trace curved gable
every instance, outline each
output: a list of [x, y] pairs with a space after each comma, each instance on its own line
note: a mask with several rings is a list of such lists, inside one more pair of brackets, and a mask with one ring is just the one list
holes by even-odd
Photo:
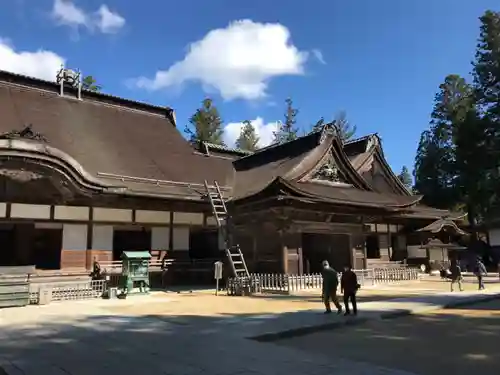
[[372, 186], [374, 190], [380, 193], [395, 194], [406, 196], [411, 196], [412, 194], [404, 185], [395, 174], [385, 158], [381, 144], [380, 139], [377, 134], [374, 134], [348, 143], [343, 147], [349, 155], [350, 162], [359, 175]]

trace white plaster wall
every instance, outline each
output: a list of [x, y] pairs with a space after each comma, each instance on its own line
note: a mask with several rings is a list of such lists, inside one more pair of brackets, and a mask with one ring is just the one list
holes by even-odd
[[169, 248], [169, 227], [152, 227], [151, 230], [151, 240], [152, 250], [168, 250]]
[[87, 228], [88, 228], [86, 224], [63, 224], [63, 235], [62, 248], [65, 250], [87, 250]]
[[121, 222], [132, 222], [132, 210], [123, 209], [103, 208], [93, 208], [93, 219], [96, 221]]
[[161, 211], [141, 210], [136, 210], [135, 217], [135, 223], [149, 223], [162, 224], [166, 224], [170, 223], [170, 212], [166, 211]]
[[189, 248], [189, 233], [190, 235], [189, 227], [174, 227], [173, 230], [173, 250], [188, 250]]
[[80, 220], [85, 221], [89, 219], [89, 214], [90, 210], [89, 207], [64, 206], [63, 206], [55, 206], [54, 211], [54, 218], [60, 220]]
[[50, 205], [37, 205], [25, 204], [13, 203], [11, 206], [11, 212], [10, 216], [13, 218], [18, 218], [39, 219], [50, 219]]
[[92, 250], [113, 250], [113, 226], [109, 225], [93, 225]]
[[0, 217], [6, 217], [6, 210], [7, 204], [3, 202], [0, 202]]
[[490, 229], [489, 232], [489, 237], [490, 245], [493, 246], [500, 246], [500, 229]]
[[174, 212], [174, 223], [177, 224], [199, 225], [203, 225], [203, 214], [201, 213], [190, 213], [178, 212]]

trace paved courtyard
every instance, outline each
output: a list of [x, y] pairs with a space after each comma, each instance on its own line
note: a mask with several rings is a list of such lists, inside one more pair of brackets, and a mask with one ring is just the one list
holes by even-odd
[[498, 347], [498, 338], [500, 334], [500, 299], [479, 304], [429, 312], [416, 316], [380, 321], [374, 320], [362, 325], [321, 332], [280, 341], [280, 345], [301, 349], [306, 352], [321, 353], [355, 361], [359, 360], [379, 365], [383, 365], [410, 371], [424, 375], [441, 375], [445, 374], [462, 375], [478, 374], [487, 375], [499, 374], [500, 354]]
[[[375, 364], [360, 358], [340, 358], [337, 352], [304, 351], [301, 347], [255, 341], [248, 337], [272, 335], [265, 340], [276, 340], [284, 331], [295, 334], [305, 327], [316, 331], [331, 328], [332, 324], [343, 324], [349, 320], [344, 317], [323, 315], [321, 302], [316, 292], [293, 296], [259, 296], [255, 298], [214, 296], [209, 292], [177, 293], [153, 293], [148, 296], [131, 297], [126, 300], [99, 300], [58, 303], [42, 306], [0, 310], [0, 366], [9, 374], [66, 374], [122, 374], [137, 373], [160, 374], [333, 374], [399, 375], [415, 373], [409, 370], [391, 369], [391, 364]], [[375, 319], [388, 312], [428, 311], [450, 303], [465, 303], [480, 298], [491, 298], [500, 293], [500, 289], [492, 280], [485, 292], [478, 292], [473, 284], [469, 283], [465, 292], [451, 294], [446, 292], [448, 284], [433, 280], [407, 283], [363, 290], [360, 294], [360, 319]], [[347, 331], [358, 327], [346, 327]]]

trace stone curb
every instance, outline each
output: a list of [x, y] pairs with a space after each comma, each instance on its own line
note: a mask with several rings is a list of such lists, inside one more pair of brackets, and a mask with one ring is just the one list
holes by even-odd
[[401, 310], [382, 313], [377, 316], [367, 317], [359, 317], [322, 324], [289, 329], [283, 331], [267, 333], [248, 338], [260, 342], [271, 342], [291, 338], [303, 336], [327, 330], [331, 330], [348, 326], [360, 325], [370, 321], [379, 320], [388, 320], [440, 309], [445, 309], [462, 306], [467, 306], [492, 301], [500, 298], [500, 291], [494, 294], [466, 297], [460, 300], [449, 302], [445, 304], [413, 310]]

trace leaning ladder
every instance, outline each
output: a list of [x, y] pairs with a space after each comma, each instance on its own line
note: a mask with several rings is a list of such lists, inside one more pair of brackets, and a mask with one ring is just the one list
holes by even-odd
[[225, 246], [225, 252], [229, 262], [233, 275], [237, 280], [240, 283], [250, 280], [250, 275], [242, 252], [238, 244], [233, 245], [229, 233], [229, 225], [228, 221], [229, 217], [226, 205], [218, 184], [216, 180], [211, 187], [205, 179], [204, 183], [205, 187], [219, 231], [223, 235]]

